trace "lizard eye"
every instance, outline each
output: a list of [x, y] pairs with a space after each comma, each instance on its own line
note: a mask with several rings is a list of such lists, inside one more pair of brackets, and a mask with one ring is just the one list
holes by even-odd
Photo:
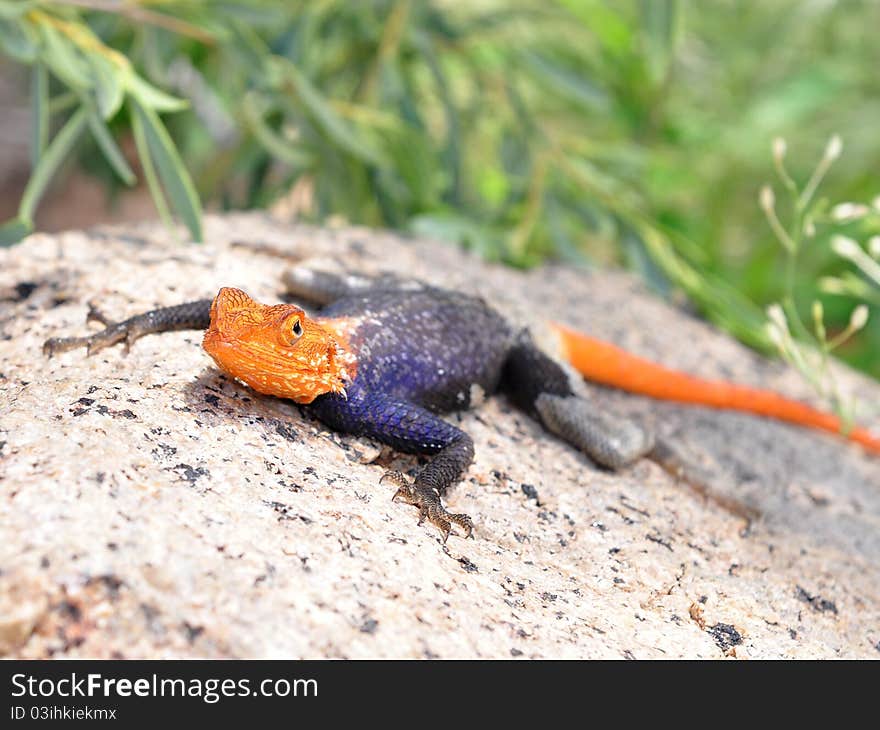
[[298, 315], [291, 315], [281, 328], [281, 338], [286, 345], [293, 345], [303, 334], [303, 330], [302, 321]]

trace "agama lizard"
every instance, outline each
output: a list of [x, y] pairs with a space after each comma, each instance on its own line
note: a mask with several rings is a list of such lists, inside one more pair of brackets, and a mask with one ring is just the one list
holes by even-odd
[[[568, 371], [536, 345], [528, 329], [511, 322], [479, 298], [389, 276], [377, 277], [343, 276], [296, 267], [283, 277], [293, 297], [322, 307], [314, 317], [295, 304], [263, 305], [236, 288], [222, 288], [215, 298], [158, 309], [116, 323], [94, 310], [89, 314], [106, 328], [91, 336], [47, 339], [43, 349], [49, 355], [85, 345], [89, 354], [124, 340], [126, 347], [145, 334], [186, 329], [205, 329], [203, 347], [221, 369], [258, 392], [296, 401], [333, 430], [372, 437], [399, 451], [432, 457], [412, 481], [398, 471], [385, 474], [398, 488], [394, 497], [419, 507], [420, 524], [426, 519], [439, 528], [445, 542], [454, 524], [472, 537], [473, 525], [468, 515], [448, 513], [440, 499], [473, 460], [474, 446], [468, 434], [437, 415], [472, 407], [486, 394], [501, 391], [550, 431], [606, 467], [617, 470], [645, 455], [668, 467], [668, 455], [648, 431], [630, 421], [601, 414], [577, 393]], [[841, 434], [840, 419], [772, 392], [695, 378], [663, 367], [560, 325], [552, 324], [566, 357], [578, 372], [591, 381], [658, 398], [746, 411]], [[845, 436], [880, 454], [880, 439], [861, 427]]]

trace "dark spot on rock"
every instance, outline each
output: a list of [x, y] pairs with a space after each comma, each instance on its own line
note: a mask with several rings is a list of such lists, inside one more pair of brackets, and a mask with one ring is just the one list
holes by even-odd
[[286, 521], [299, 520], [305, 524], [312, 524], [313, 520], [297, 513], [288, 505], [280, 502], [274, 501], [263, 500], [263, 503], [273, 509], [279, 516], [278, 521]]
[[540, 502], [538, 492], [536, 488], [532, 484], [522, 483], [521, 488], [522, 491], [528, 499], [534, 500], [536, 504], [540, 506]]
[[829, 612], [834, 614], [838, 614], [838, 610], [834, 602], [817, 595], [811, 595], [802, 587], [799, 584], [796, 588], [796, 597], [798, 600], [808, 604], [816, 611], [822, 613]]
[[176, 471], [182, 479], [194, 485], [200, 477], [209, 475], [209, 471], [203, 467], [194, 468], [187, 464], [181, 463], [169, 469], [172, 471]]
[[76, 402], [81, 404], [85, 406], [91, 406], [95, 401], [96, 400], [90, 398], [84, 397], [80, 398]]
[[373, 634], [377, 631], [379, 623], [377, 620], [371, 618], [366, 620], [365, 620], [359, 629], [361, 633]]
[[49, 558], [46, 556], [42, 556], [40, 562], [40, 566], [43, 570], [44, 569], [48, 568], [51, 564]]
[[219, 406], [220, 400], [219, 396], [212, 394], [208, 393], [204, 395], [204, 400], [211, 405], [216, 407]]
[[38, 285], [37, 283], [30, 281], [23, 281], [14, 285], [15, 292], [17, 301], [21, 302], [27, 299], [37, 289]]
[[522, 656], [523, 652], [520, 650], [515, 648], [511, 648], [510, 652], [511, 656], [516, 657]]
[[169, 457], [174, 456], [177, 452], [177, 448], [173, 446], [163, 443], [159, 443], [156, 448], [151, 451], [151, 454], [157, 457], [161, 456], [164, 457]]
[[288, 424], [282, 423], [277, 423], [275, 429], [276, 433], [291, 442], [299, 442], [299, 436], [296, 430]]
[[742, 637], [735, 627], [729, 624], [717, 623], [709, 628], [708, 631], [718, 645], [723, 651], [727, 651], [735, 646], [742, 644]]
[[478, 572], [478, 567], [471, 561], [467, 557], [463, 556], [457, 560], [466, 572], [473, 573]]
[[303, 489], [302, 485], [296, 483], [288, 480], [283, 479], [279, 479], [278, 484], [284, 488], [292, 492], [301, 492]]
[[123, 417], [127, 419], [137, 419], [137, 415], [129, 409], [124, 409], [117, 412], [113, 416], [118, 415]]
[[553, 602], [558, 598], [557, 594], [553, 594], [548, 592], [544, 592], [540, 594], [542, 599], [548, 602]]
[[668, 541], [665, 541], [661, 536], [649, 533], [644, 536], [650, 541], [656, 543], [663, 546], [671, 552], [673, 552], [673, 549]]
[[188, 642], [191, 644], [205, 631], [204, 627], [200, 625], [193, 625], [188, 622], [184, 621], [182, 626]]
[[90, 395], [99, 390], [99, 387], [95, 385], [90, 385], [88, 389], [87, 390], [87, 395]]
[[80, 607], [70, 601], [63, 600], [57, 606], [59, 613], [72, 621], [77, 622], [82, 618], [82, 612]]

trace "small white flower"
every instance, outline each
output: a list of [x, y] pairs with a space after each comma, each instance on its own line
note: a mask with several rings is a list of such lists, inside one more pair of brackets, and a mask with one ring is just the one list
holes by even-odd
[[840, 235], [836, 235], [832, 238], [831, 245], [832, 250], [840, 256], [849, 259], [859, 256], [862, 252], [858, 243], [853, 239]]
[[774, 323], [767, 323], [765, 326], [765, 331], [768, 337], [775, 346], [781, 350], [784, 348], [784, 336], [783, 334]]
[[868, 321], [869, 311], [867, 305], [859, 304], [853, 311], [850, 318], [849, 326], [848, 328], [853, 331], [857, 331], [863, 328]]
[[829, 161], [834, 161], [839, 157], [842, 151], [842, 141], [839, 135], [835, 134], [830, 139], [826, 147], [824, 155], [825, 159]]
[[871, 204], [875, 211], [876, 211], [880, 212], [880, 196], [878, 196], [873, 199]]
[[812, 219], [807, 219], [804, 226], [804, 233], [806, 237], [811, 238], [815, 236], [816, 231], [815, 226]]
[[876, 259], [880, 259], [880, 236], [872, 236], [868, 242], [868, 250], [871, 256]]
[[842, 294], [846, 292], [846, 287], [840, 279], [833, 277], [823, 277], [819, 279], [819, 288], [824, 292], [831, 294]]
[[772, 211], [775, 205], [775, 195], [771, 186], [766, 185], [761, 188], [759, 199], [761, 208], [767, 212]]
[[773, 304], [768, 307], [766, 311], [768, 318], [772, 324], [782, 332], [787, 333], [788, 329], [787, 321], [781, 305], [777, 304]]
[[838, 222], [851, 221], [862, 217], [868, 214], [869, 210], [868, 206], [858, 203], [846, 202], [836, 205], [831, 211], [831, 215], [832, 219]]
[[772, 146], [773, 156], [777, 163], [781, 162], [785, 156], [787, 149], [787, 144], [785, 139], [781, 137], [776, 137], [773, 141]]

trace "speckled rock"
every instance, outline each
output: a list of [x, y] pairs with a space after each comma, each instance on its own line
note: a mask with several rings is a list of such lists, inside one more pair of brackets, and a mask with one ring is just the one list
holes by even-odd
[[[387, 467], [411, 469], [418, 463], [363, 439], [331, 433], [290, 404], [256, 394], [220, 375], [200, 348], [199, 332], [142, 338], [127, 356], [117, 347], [90, 358], [73, 351], [47, 361], [39, 349], [47, 336], [84, 332], [88, 299], [119, 315], [211, 295], [222, 285], [240, 286], [264, 301], [280, 296], [279, 271], [293, 259], [340, 259], [362, 271], [394, 270], [484, 294], [519, 318], [558, 318], [676, 367], [711, 377], [731, 377], [809, 399], [805, 386], [785, 366], [763, 360], [705, 324], [650, 297], [630, 276], [547, 268], [525, 274], [483, 264], [446, 246], [360, 229], [323, 229], [282, 225], [258, 214], [207, 218], [205, 246], [178, 244], [158, 224], [34, 237], [0, 256], [0, 655], [23, 657], [840, 657], [880, 657], [880, 462], [836, 438], [744, 415], [662, 404], [596, 387], [587, 390], [599, 406], [627, 413], [676, 438], [712, 477], [708, 494], [697, 493], [645, 460], [617, 475], [599, 469], [497, 397], [474, 412], [450, 416], [475, 438], [476, 461], [447, 499], [451, 509], [469, 513], [478, 525], [476, 541], [452, 537], [445, 547], [432, 528], [418, 527], [413, 508], [390, 502], [394, 487], [377, 483]], [[840, 380], [876, 411], [879, 385], [841, 369]]]

